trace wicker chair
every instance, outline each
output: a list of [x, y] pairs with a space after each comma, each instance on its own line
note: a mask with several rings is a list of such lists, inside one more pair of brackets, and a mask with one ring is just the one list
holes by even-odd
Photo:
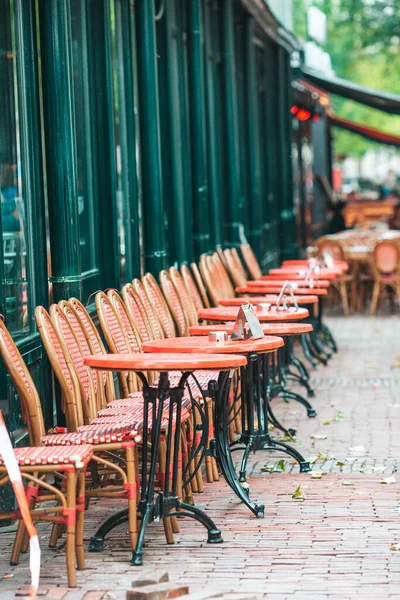
[[195, 308], [196, 312], [196, 321], [197, 319], [197, 312], [203, 308], [209, 307], [209, 303], [205, 289], [202, 282], [203, 292], [201, 292], [196, 282], [192, 273], [187, 265], [182, 264], [180, 268], [180, 272], [182, 277], [188, 294]]
[[[83, 539], [85, 496], [85, 469], [93, 454], [92, 447], [87, 444], [65, 448], [40, 447], [46, 433], [39, 395], [28, 369], [20, 353], [3, 322], [0, 320], [0, 352], [17, 391], [28, 430], [30, 447], [17, 449], [15, 453], [24, 479], [29, 482], [25, 490], [31, 515], [34, 520], [58, 523], [61, 517], [66, 528], [66, 553], [68, 584], [71, 588], [76, 586], [75, 551], [78, 569], [83, 569], [85, 565]], [[25, 527], [19, 511], [0, 514], [0, 520], [17, 519], [19, 523], [11, 557], [11, 564], [18, 564], [25, 537]], [[67, 485], [60, 490], [47, 483], [43, 477], [49, 473], [59, 475]], [[45, 490], [45, 500], [55, 500], [59, 503], [55, 507], [35, 508], [41, 501], [41, 490]], [[5, 475], [5, 469], [0, 455], [0, 474]], [[0, 486], [8, 482], [8, 477], [0, 477]]]
[[236, 249], [225, 249], [224, 253], [228, 270], [231, 278], [235, 286], [246, 286], [248, 280], [242, 264], [238, 255]]
[[179, 337], [187, 336], [188, 326], [189, 324], [186, 312], [183, 308], [182, 301], [178, 294], [175, 286], [167, 270], [161, 271], [159, 276], [161, 289], [165, 298], [170, 311], [174, 319], [178, 335]]
[[374, 284], [370, 312], [371, 316], [376, 314], [378, 301], [384, 290], [388, 288], [394, 292], [400, 303], [400, 246], [394, 241], [385, 240], [377, 243], [374, 247], [372, 261], [372, 268], [374, 279]]
[[[207, 294], [206, 288], [203, 281], [198, 265], [195, 263], [191, 263], [190, 267], [197, 287], [202, 299], [203, 304], [205, 308], [210, 308], [210, 300]], [[189, 279], [186, 277], [185, 282]]]
[[260, 266], [254, 253], [250, 245], [248, 244], [240, 244], [240, 251], [248, 271], [251, 279], [256, 280], [260, 279], [262, 275], [262, 271]]
[[[188, 326], [196, 326], [198, 323], [197, 310], [193, 299], [185, 284], [185, 282], [180, 272], [174, 267], [170, 267], [169, 271], [169, 275], [176, 291], [178, 295], [188, 323]], [[202, 300], [198, 294], [197, 301]]]
[[133, 289], [137, 296], [138, 300], [142, 303], [145, 313], [150, 321], [155, 339], [161, 339], [166, 337], [163, 327], [158, 314], [154, 306], [150, 300], [146, 290], [142, 282], [138, 279], [134, 279], [132, 282]]
[[[42, 340], [62, 392], [62, 405], [66, 414], [67, 425], [69, 429], [69, 433], [52, 435], [42, 438], [42, 443], [47, 446], [74, 445], [89, 443], [93, 445], [94, 455], [93, 460], [98, 462], [102, 473], [106, 468], [106, 475], [102, 486], [87, 489], [88, 498], [109, 497], [114, 498], [119, 495], [126, 498], [128, 504], [129, 520], [129, 532], [132, 548], [135, 549], [137, 538], [136, 492], [137, 485], [136, 474], [135, 440], [139, 437], [136, 427], [137, 419], [131, 417], [115, 424], [105, 421], [100, 425], [89, 425], [83, 426], [83, 416], [81, 388], [73, 361], [65, 343], [56, 328], [50, 316], [44, 308], [39, 306], [35, 310], [35, 317]], [[120, 452], [125, 462], [124, 468], [109, 459], [109, 452]], [[85, 414], [89, 414], [92, 404], [89, 400], [85, 409]], [[76, 342], [75, 336], [69, 336], [69, 343], [75, 346]], [[109, 477], [109, 471], [115, 474], [120, 478], [114, 480]], [[102, 484], [102, 477], [100, 475], [96, 485]], [[93, 382], [88, 377], [88, 390]], [[74, 351], [74, 355], [78, 356], [78, 351]]]
[[[332, 287], [337, 290], [340, 295], [342, 302], [344, 313], [347, 317], [350, 313], [349, 292], [348, 287], [350, 287], [351, 306], [354, 310], [356, 299], [356, 275], [353, 273], [347, 273], [337, 277], [333, 282], [332, 280]], [[315, 244], [318, 249], [318, 254], [321, 258], [327, 252], [335, 261], [339, 261], [345, 263], [345, 254], [343, 248], [339, 242], [324, 237], [316, 240]]]

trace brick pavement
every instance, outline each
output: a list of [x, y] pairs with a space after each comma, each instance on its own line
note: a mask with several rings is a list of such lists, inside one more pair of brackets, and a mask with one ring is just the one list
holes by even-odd
[[[317, 419], [308, 419], [302, 406], [275, 401], [276, 412], [285, 424], [298, 428], [296, 445], [307, 458], [320, 456], [312, 468], [326, 472], [320, 479], [313, 479], [307, 474], [298, 474], [298, 468], [287, 459], [284, 473], [261, 473], [260, 468], [266, 464], [274, 465], [282, 456], [263, 453], [256, 454], [250, 465], [251, 497], [266, 504], [265, 520], [253, 519], [230, 493], [225, 483], [206, 485], [205, 493], [196, 497], [198, 505], [205, 508], [222, 528], [224, 545], [206, 545], [203, 529], [192, 521], [183, 521], [174, 546], [166, 546], [161, 524], [151, 524], [144, 555], [146, 566], [168, 569], [172, 581], [189, 583], [193, 590], [208, 586], [237, 594], [241, 591], [255, 592], [270, 600], [400, 598], [400, 553], [391, 549], [392, 544], [400, 544], [400, 482], [389, 486], [379, 481], [397, 472], [399, 458], [400, 378], [399, 317], [378, 317], [355, 316], [350, 319], [337, 317], [329, 321], [340, 345], [340, 353], [328, 366], [315, 372], [314, 379], [317, 395], [313, 402], [318, 412]], [[87, 554], [87, 570], [78, 574], [78, 589], [67, 590], [63, 551], [54, 552], [47, 549], [48, 528], [39, 528], [43, 555], [41, 593], [46, 600], [110, 600], [123, 598], [137, 569], [129, 565], [130, 553], [122, 525], [109, 540], [105, 552], [98, 554]], [[2, 530], [0, 534], [0, 575], [11, 574], [13, 578], [0, 580], [0, 600], [7, 600], [24, 595], [28, 576], [27, 556], [23, 557], [19, 566], [10, 568], [8, 562], [13, 535]], [[116, 507], [104, 503], [91, 506], [86, 523], [87, 538], [95, 530], [96, 525]], [[292, 499], [292, 493], [301, 483], [305, 499]], [[311, 440], [311, 434], [326, 435], [326, 440]]]

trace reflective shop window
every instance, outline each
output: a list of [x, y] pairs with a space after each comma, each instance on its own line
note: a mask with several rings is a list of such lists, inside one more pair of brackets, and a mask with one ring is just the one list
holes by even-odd
[[17, 89], [16, 56], [14, 21], [11, 0], [0, 0], [0, 160], [0, 189], [3, 259], [4, 297], [7, 326], [13, 334], [24, 334], [29, 330], [28, 307], [26, 229], [23, 178], [21, 163], [20, 132]]
[[91, 135], [90, 84], [88, 61], [88, 32], [86, 12], [86, 3], [81, 0], [70, 0], [71, 13], [71, 28], [73, 63], [74, 103], [76, 138], [76, 148], [77, 158], [76, 162], [78, 195], [78, 210], [80, 241], [81, 271], [83, 273], [93, 270], [98, 266], [97, 248], [96, 242], [97, 238], [95, 225], [96, 221], [94, 210], [93, 191], [93, 164]]

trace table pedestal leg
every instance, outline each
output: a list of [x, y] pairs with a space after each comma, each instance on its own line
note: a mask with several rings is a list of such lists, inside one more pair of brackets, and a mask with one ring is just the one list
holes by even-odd
[[[180, 445], [181, 411], [185, 383], [190, 374], [183, 374], [177, 388], [169, 389], [168, 375], [161, 372], [158, 388], [150, 388], [145, 378], [141, 376], [144, 386], [143, 392], [145, 404], [143, 438], [143, 448], [141, 482], [141, 495], [138, 509], [142, 516], [136, 548], [132, 554], [132, 564], [140, 567], [142, 563], [144, 536], [148, 523], [156, 519], [174, 516], [185, 516], [193, 518], [199, 522], [208, 530], [208, 543], [222, 543], [221, 533], [212, 520], [202, 511], [198, 508], [183, 502], [179, 499], [177, 491], [178, 485], [178, 460]], [[157, 454], [161, 431], [161, 425], [164, 402], [169, 398], [169, 413], [167, 433], [166, 466], [166, 473], [163, 492], [154, 493], [154, 481], [156, 472]], [[152, 411], [151, 446], [149, 446], [148, 429], [149, 409], [151, 405]], [[148, 469], [146, 457], [150, 451], [150, 469]]]
[[219, 377], [219, 382], [218, 391], [216, 399], [215, 415], [216, 448], [217, 458], [223, 475], [228, 484], [240, 499], [251, 511], [257, 518], [264, 518], [264, 505], [253, 503], [248, 496], [244, 488], [241, 486], [236, 473], [232, 458], [229, 439], [228, 423], [229, 413], [228, 399], [229, 391], [232, 379], [232, 373], [228, 372], [222, 372]]

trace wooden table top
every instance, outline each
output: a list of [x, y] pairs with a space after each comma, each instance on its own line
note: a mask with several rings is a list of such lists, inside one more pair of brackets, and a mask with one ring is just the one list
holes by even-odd
[[[284, 336], [297, 335], [311, 332], [313, 329], [312, 325], [308, 323], [265, 323], [261, 325], [264, 335], [271, 335]], [[220, 332], [225, 331], [230, 335], [233, 330], [233, 322], [224, 324], [202, 325], [189, 327], [188, 330], [189, 335], [198, 336], [207, 335], [212, 332]]]
[[[254, 285], [267, 285], [282, 286], [288, 281], [283, 279], [278, 279], [274, 277], [263, 275], [260, 279], [254, 280], [249, 280], [247, 283], [250, 287]], [[318, 279], [313, 281], [312, 289], [319, 288], [329, 288], [331, 284], [329, 280]], [[303, 288], [311, 288], [311, 283], [309, 280], [299, 279], [290, 281], [291, 285]]]
[[171, 371], [190, 371], [210, 369], [215, 370], [227, 370], [247, 365], [247, 360], [243, 355], [227, 354], [207, 354], [197, 351], [197, 354], [179, 353], [168, 353], [146, 354], [141, 353], [127, 354], [103, 354], [88, 356], [84, 358], [85, 365], [96, 369], [116, 371], [135, 371], [139, 372], [154, 371], [166, 372]]
[[[254, 306], [261, 303], [269, 303], [274, 304], [277, 300], [279, 296], [278, 294], [266, 294], [262, 296], [257, 296], [247, 298]], [[299, 305], [304, 304], [308, 305], [318, 303], [318, 297], [315, 295], [300, 295], [295, 297], [296, 301]], [[228, 299], [218, 300], [218, 304], [221, 306], [239, 306], [246, 302], [246, 298], [230, 298]], [[286, 293], [286, 300], [288, 304], [294, 304], [290, 295]]]
[[[249, 285], [251, 282], [246, 286], [239, 286], [235, 288], [235, 291], [240, 294], [265, 294], [270, 293], [279, 294], [281, 290], [281, 287], [276, 286], [271, 282], [265, 286], [263, 281], [258, 285]], [[310, 295], [310, 297], [318, 296], [316, 297], [325, 296], [328, 294], [328, 290], [324, 288], [292, 288], [292, 293], [296, 296], [305, 296]], [[252, 297], [250, 300], [252, 301]]]
[[206, 337], [198, 337], [193, 336], [189, 337], [169, 338], [158, 340], [151, 340], [143, 344], [143, 350], [150, 353], [169, 352], [192, 353], [196, 354], [203, 353], [217, 354], [220, 353], [247, 353], [254, 352], [261, 353], [272, 352], [284, 345], [282, 338], [274, 336], [267, 336], [258, 339], [232, 340], [228, 339], [222, 343], [211, 341]]
[[[260, 322], [265, 322], [274, 321], [278, 322], [295, 321], [299, 321], [309, 316], [308, 310], [301, 308], [297, 309], [289, 307], [287, 311], [281, 311], [276, 309], [276, 307], [272, 307], [270, 311], [262, 312], [257, 312], [257, 317]], [[239, 312], [239, 308], [235, 307], [217, 307], [213, 308], [201, 309], [198, 313], [198, 318], [211, 321], [235, 321]]]

